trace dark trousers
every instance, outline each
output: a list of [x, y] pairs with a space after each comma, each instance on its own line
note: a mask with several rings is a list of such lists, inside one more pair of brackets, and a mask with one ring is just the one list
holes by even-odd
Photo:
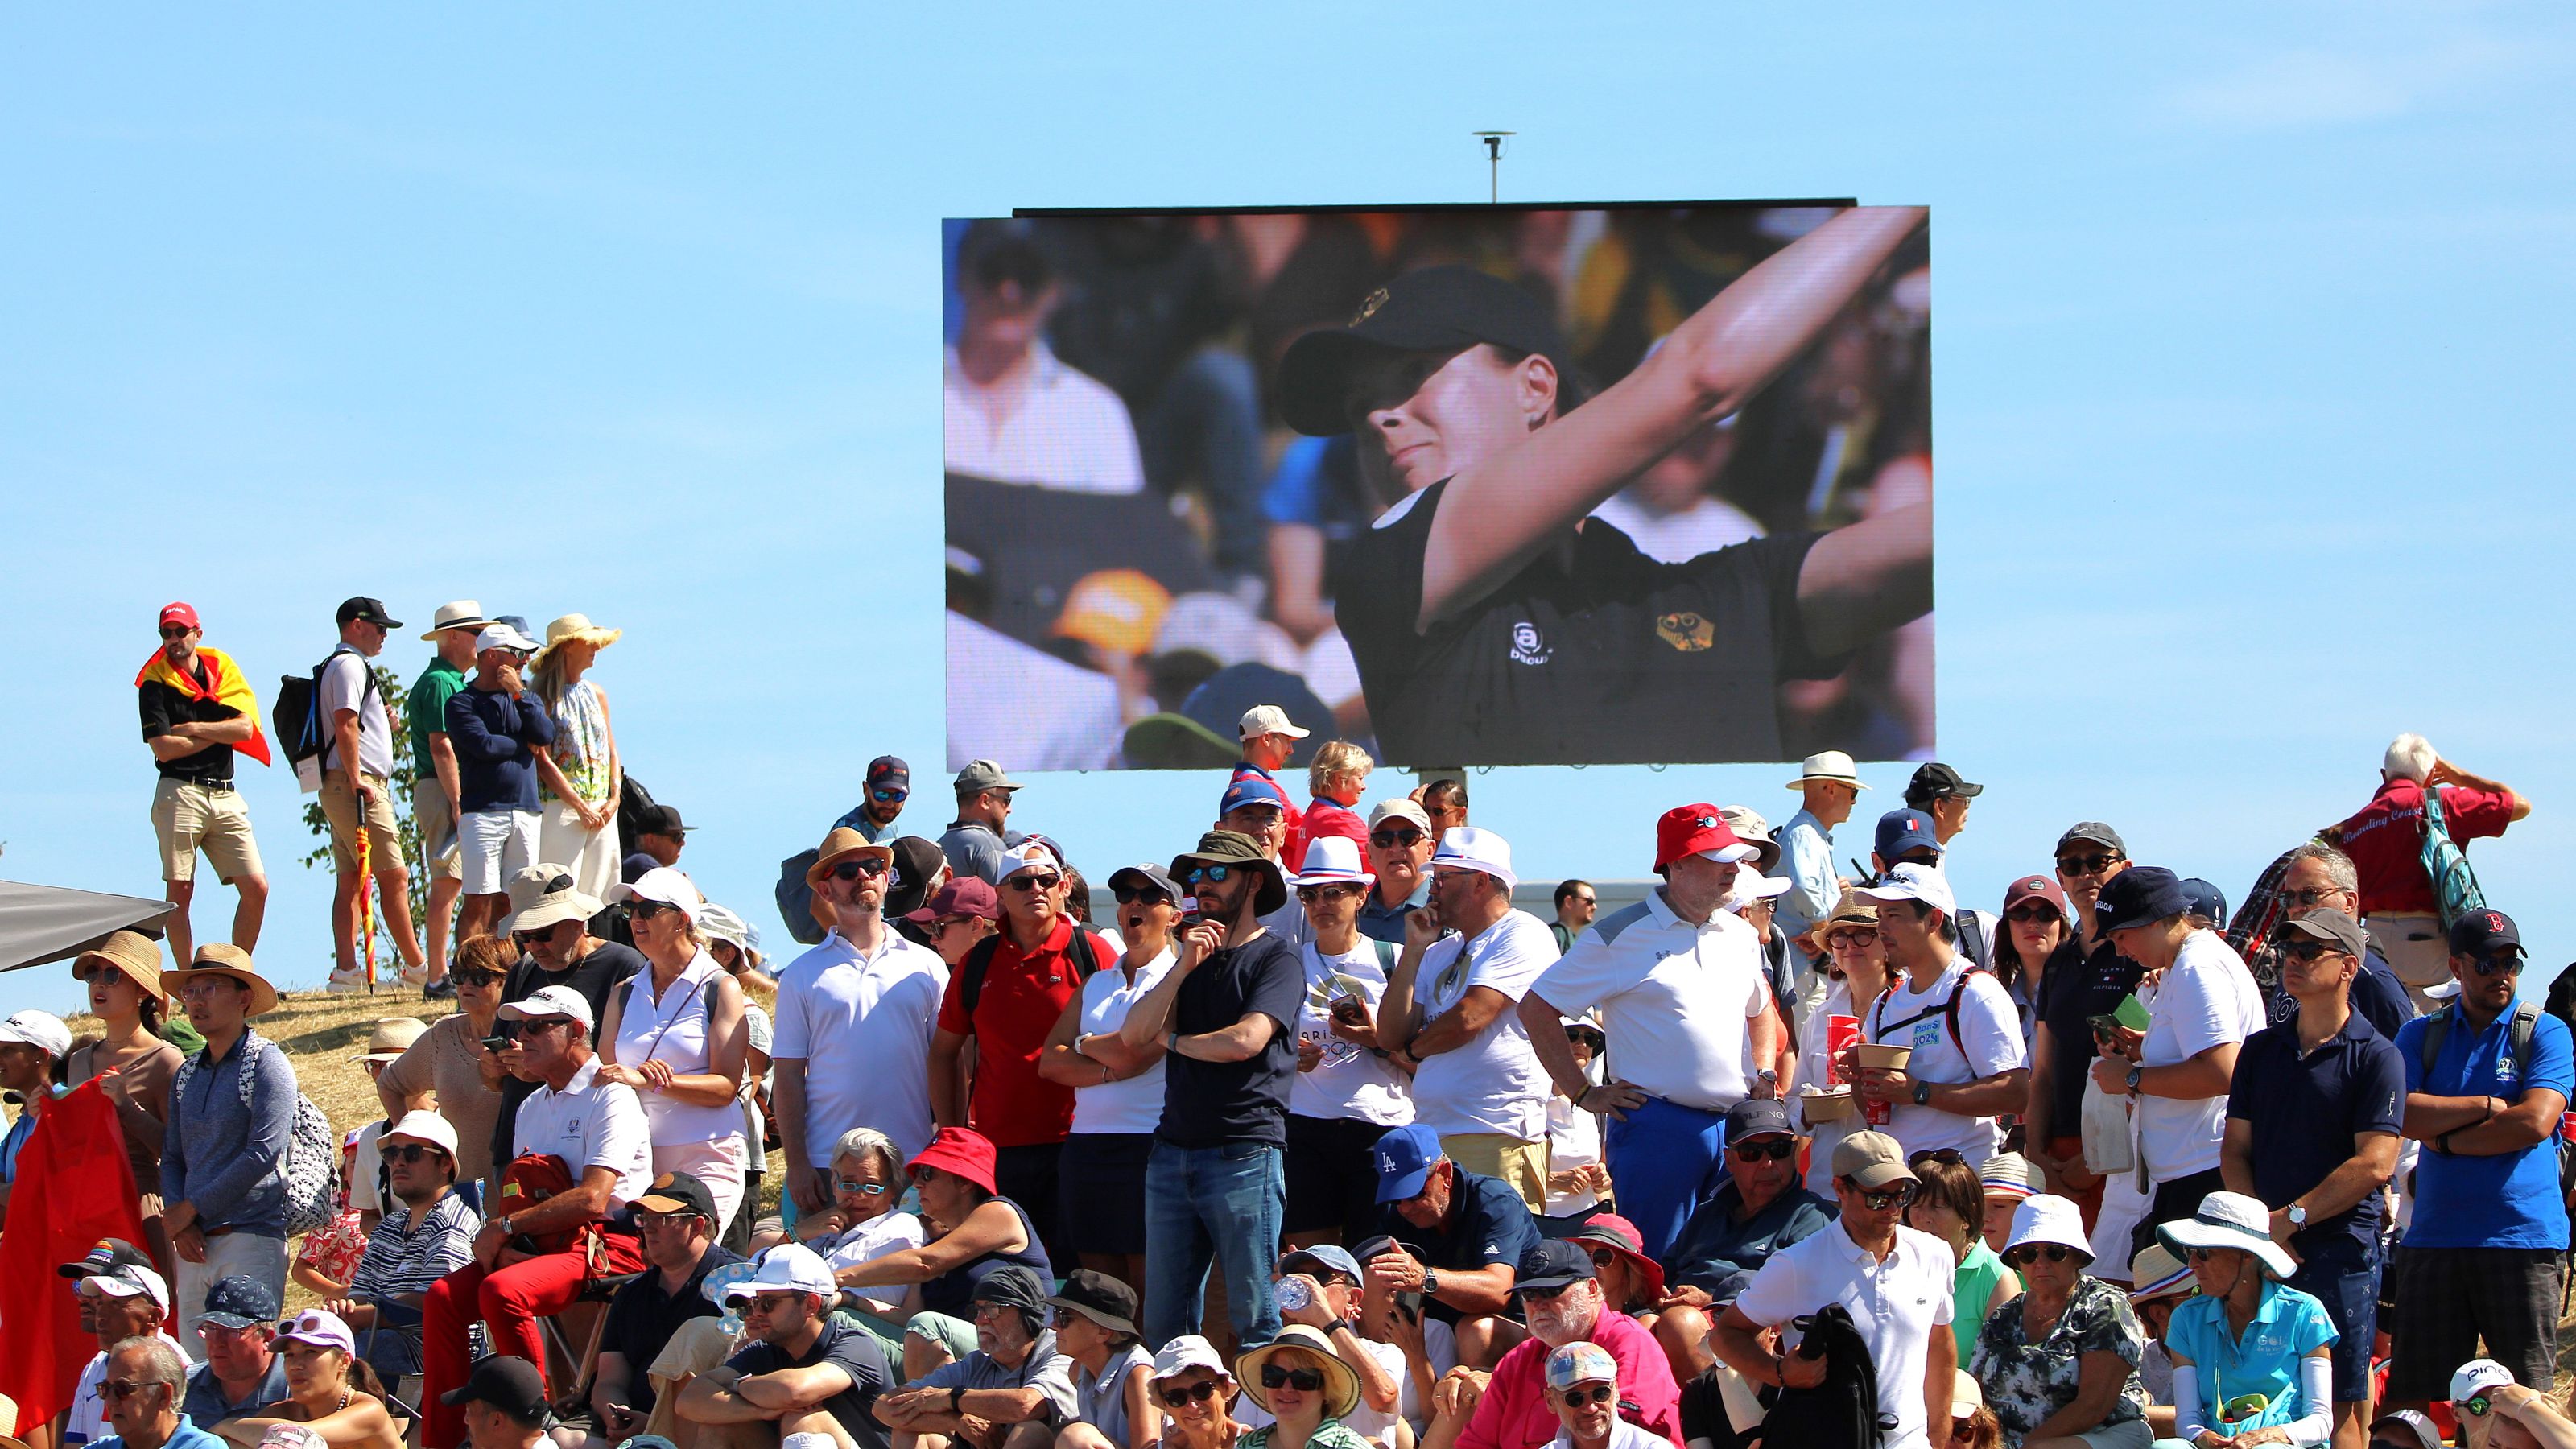
[[2221, 1170], [2213, 1168], [2158, 1183], [2143, 1218], [2133, 1230], [2130, 1251], [2132, 1259], [2148, 1245], [2157, 1242], [2156, 1228], [2165, 1223], [2194, 1217], [2207, 1194], [2226, 1190]]
[[996, 1193], [1019, 1204], [1037, 1230], [1050, 1262], [1059, 1274], [1069, 1272], [1081, 1262], [1072, 1243], [1064, 1236], [1059, 1215], [1059, 1166], [1062, 1142], [996, 1147]]

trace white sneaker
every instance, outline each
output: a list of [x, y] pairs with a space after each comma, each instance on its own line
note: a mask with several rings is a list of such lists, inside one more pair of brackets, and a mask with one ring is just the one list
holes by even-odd
[[328, 979], [327, 990], [332, 993], [363, 993], [369, 990], [369, 984], [363, 971], [335, 972]]
[[429, 965], [425, 962], [416, 966], [405, 967], [400, 973], [399, 979], [402, 985], [416, 989], [425, 985], [429, 978]]

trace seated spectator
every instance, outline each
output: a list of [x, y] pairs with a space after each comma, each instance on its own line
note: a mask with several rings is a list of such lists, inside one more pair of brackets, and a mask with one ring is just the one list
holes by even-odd
[[1639, 1230], [1621, 1215], [1598, 1212], [1562, 1236], [1584, 1249], [1591, 1258], [1607, 1309], [1631, 1317], [1654, 1334], [1665, 1353], [1677, 1382], [1692, 1378], [1712, 1361], [1703, 1347], [1709, 1320], [1704, 1313], [1684, 1303], [1666, 1310], [1667, 1292], [1664, 1267], [1644, 1253]]
[[1607, 1351], [1591, 1343], [1577, 1340], [1552, 1350], [1545, 1363], [1545, 1381], [1550, 1408], [1561, 1428], [1548, 1449], [1654, 1449], [1666, 1441], [1620, 1417], [1617, 1411], [1621, 1394], [1617, 1362]]
[[1233, 1449], [1248, 1427], [1232, 1418], [1231, 1407], [1237, 1391], [1237, 1384], [1204, 1336], [1183, 1334], [1167, 1342], [1155, 1357], [1150, 1389], [1167, 1423], [1161, 1442], [1169, 1449]]
[[1248, 1397], [1273, 1420], [1240, 1438], [1237, 1449], [1365, 1449], [1369, 1442], [1342, 1420], [1360, 1404], [1360, 1387], [1357, 1372], [1333, 1354], [1323, 1334], [1311, 1326], [1294, 1324], [1283, 1327], [1271, 1342], [1248, 1350], [1237, 1358], [1237, 1377]]
[[2136, 1366], [2147, 1406], [2146, 1417], [2151, 1432], [2158, 1440], [2174, 1438], [2173, 1366], [2166, 1342], [2175, 1308], [2198, 1292], [2193, 1272], [2183, 1261], [2160, 1243], [2150, 1245], [2133, 1259], [2128, 1300], [2148, 1340]]
[[[1799, 1184], [1797, 1161], [1802, 1142], [1794, 1133], [1783, 1105], [1776, 1100], [1750, 1099], [1729, 1110], [1726, 1127], [1728, 1174], [1716, 1191], [1696, 1208], [1664, 1260], [1670, 1285], [1662, 1301], [1657, 1335], [1669, 1354], [1678, 1344], [1685, 1356], [1674, 1363], [1677, 1377], [1695, 1377], [1714, 1358], [1704, 1339], [1713, 1320], [1775, 1254], [1829, 1226], [1836, 1211], [1835, 1204]], [[1681, 1373], [1684, 1361], [1694, 1366], [1688, 1375]]]
[[755, 1274], [724, 1289], [728, 1302], [742, 1301], [747, 1345], [720, 1367], [695, 1375], [681, 1395], [680, 1418], [703, 1425], [731, 1426], [735, 1431], [717, 1437], [727, 1443], [766, 1444], [771, 1426], [785, 1449], [821, 1449], [825, 1441], [842, 1449], [885, 1449], [887, 1437], [873, 1416], [892, 1379], [882, 1351], [874, 1336], [833, 1316], [829, 1308], [837, 1295], [831, 1273], [818, 1255], [801, 1244], [788, 1243], [769, 1249]]
[[[186, 1360], [159, 1340], [147, 1337], [126, 1338], [109, 1351], [103, 1382], [117, 1384], [118, 1390], [107, 1405], [108, 1427], [114, 1432], [97, 1443], [122, 1449], [220, 1449], [222, 1441], [194, 1424], [182, 1409], [181, 1396]], [[25, 1449], [24, 1440], [9, 1438], [10, 1449]], [[10, 1402], [0, 1397], [0, 1407]]]
[[360, 1338], [362, 1355], [381, 1380], [389, 1383], [421, 1369], [421, 1306], [432, 1284], [470, 1261], [483, 1218], [456, 1188], [458, 1138], [454, 1127], [434, 1111], [405, 1113], [378, 1141], [388, 1173], [393, 1202], [370, 1234], [346, 1295], [325, 1305]]
[[630, 1205], [647, 1269], [621, 1286], [609, 1303], [589, 1397], [602, 1437], [613, 1443], [643, 1431], [657, 1404], [656, 1386], [648, 1372], [681, 1329], [699, 1321], [713, 1322], [720, 1310], [702, 1291], [711, 1272], [745, 1260], [715, 1241], [716, 1202], [708, 1187], [692, 1175], [677, 1171], [657, 1176], [650, 1190]]
[[519, 956], [514, 946], [488, 934], [461, 942], [448, 978], [455, 988], [456, 1012], [433, 1023], [376, 1077], [376, 1091], [389, 1120], [399, 1120], [411, 1112], [433, 1109], [455, 1129], [454, 1159], [459, 1182], [478, 1185], [483, 1202], [493, 1201], [499, 1182], [492, 1155], [496, 1124], [503, 1103], [502, 1082], [507, 1076], [499, 1057], [482, 1044], [496, 1035], [504, 981]]
[[1396, 1344], [1364, 1336], [1363, 1273], [1357, 1260], [1339, 1246], [1324, 1242], [1288, 1253], [1280, 1259], [1278, 1293], [1283, 1321], [1312, 1328], [1330, 1342], [1334, 1354], [1357, 1375], [1360, 1402], [1341, 1419], [1360, 1437], [1390, 1449], [1400, 1449], [1397, 1438], [1406, 1362], [1404, 1351]]
[[554, 1422], [546, 1401], [543, 1381], [531, 1363], [505, 1355], [493, 1355], [476, 1363], [466, 1383], [444, 1395], [444, 1406], [456, 1409], [467, 1424], [473, 1449], [542, 1449], [554, 1442], [545, 1431]]
[[204, 1347], [204, 1361], [190, 1372], [182, 1407], [193, 1423], [207, 1431], [285, 1396], [284, 1363], [273, 1350], [272, 1339], [281, 1312], [277, 1294], [257, 1279], [237, 1274], [220, 1280], [207, 1293], [206, 1309], [199, 1322], [198, 1335]]
[[1990, 1313], [2023, 1291], [2019, 1280], [1982, 1238], [1983, 1193], [1974, 1172], [1952, 1152], [1911, 1153], [1909, 1163], [1922, 1186], [1904, 1214], [1907, 1224], [1944, 1242], [1954, 1262], [1952, 1331], [1962, 1360], [1974, 1349], [1976, 1335]]
[[2576, 1444], [2576, 1424], [2538, 1392], [2514, 1382], [2510, 1369], [2490, 1359], [2480, 1358], [2462, 1365], [2452, 1376], [2451, 1399], [2461, 1426], [2463, 1442], [2473, 1449], [2572, 1449]]
[[1047, 1297], [1039, 1274], [1014, 1263], [987, 1273], [974, 1288], [975, 1349], [877, 1401], [875, 1419], [895, 1432], [895, 1449], [944, 1449], [954, 1440], [982, 1449], [997, 1449], [1008, 1439], [1027, 1449], [1047, 1444], [1052, 1426], [1078, 1411], [1072, 1365], [1045, 1324]]
[[1608, 1311], [1589, 1256], [1580, 1244], [1548, 1240], [1530, 1252], [1519, 1267], [1518, 1290], [1528, 1335], [1503, 1356], [1462, 1422], [1460, 1414], [1444, 1408], [1424, 1438], [1426, 1449], [1537, 1449], [1559, 1432], [1544, 1384], [1545, 1362], [1553, 1349], [1578, 1341], [1591, 1341], [1615, 1359], [1624, 1403], [1636, 1405], [1632, 1415], [1646, 1431], [1680, 1446], [1679, 1391], [1664, 1353], [1647, 1330], [1623, 1313]]
[[1069, 1275], [1058, 1293], [1047, 1300], [1054, 1310], [1051, 1323], [1059, 1348], [1072, 1363], [1076, 1404], [1071, 1419], [1063, 1423], [1055, 1440], [1061, 1449], [1145, 1449], [1159, 1438], [1161, 1417], [1151, 1400], [1150, 1385], [1154, 1360], [1138, 1341], [1136, 1294], [1127, 1284], [1105, 1273], [1082, 1268]]
[[1949, 1449], [2002, 1449], [2003, 1434], [1997, 1414], [1985, 1403], [1981, 1385], [1966, 1369], [1955, 1371], [1950, 1410]]
[[2204, 1449], [2236, 1444], [2258, 1431], [2278, 1430], [2267, 1438], [2295, 1446], [2326, 1444], [2333, 1434], [2331, 1348], [2338, 1334], [2320, 1301], [2283, 1283], [2296, 1269], [2290, 1253], [2270, 1238], [2270, 1211], [2257, 1199], [2223, 1191], [2207, 1195], [2195, 1216], [2159, 1225], [2158, 1239], [2190, 1262], [2200, 1294], [2175, 1309], [2166, 1344], [2173, 1364], [2177, 1439]]
[[1461, 1170], [1442, 1153], [1436, 1132], [1419, 1122], [1387, 1131], [1374, 1150], [1385, 1237], [1373, 1240], [1357, 1254], [1371, 1283], [1381, 1282], [1394, 1292], [1421, 1294], [1423, 1313], [1452, 1327], [1461, 1364], [1481, 1368], [1495, 1363], [1525, 1332], [1509, 1315], [1517, 1264], [1539, 1244], [1538, 1230], [1520, 1194], [1501, 1180]]
[[263, 1414], [232, 1419], [221, 1428], [222, 1437], [239, 1446], [257, 1446], [271, 1427], [280, 1423], [299, 1424], [332, 1449], [404, 1449], [403, 1432], [384, 1405], [382, 1384], [357, 1356], [354, 1337], [345, 1322], [325, 1310], [309, 1309], [281, 1325], [274, 1341], [286, 1366], [287, 1396], [267, 1406]]
[[178, 1352], [179, 1341], [160, 1329], [170, 1310], [170, 1292], [162, 1277], [129, 1246], [119, 1250], [112, 1248], [104, 1259], [95, 1251], [79, 1265], [84, 1274], [75, 1286], [85, 1322], [91, 1325], [98, 1347], [77, 1378], [70, 1406], [57, 1421], [61, 1445], [85, 1444], [112, 1435], [103, 1388], [112, 1348], [137, 1337], [160, 1342]]
[[2136, 1372], [2144, 1339], [2118, 1288], [2083, 1272], [2092, 1260], [2079, 1208], [2069, 1199], [2038, 1194], [2017, 1209], [2006, 1258], [2028, 1286], [1987, 1316], [1971, 1349], [1970, 1368], [2014, 1449], [2082, 1444], [2087, 1449], [2145, 1449], [2152, 1437], [2144, 1418], [2144, 1395]]
[[922, 1311], [910, 1318], [901, 1351], [905, 1381], [919, 1378], [960, 1355], [969, 1339], [974, 1289], [983, 1278], [1007, 1266], [1024, 1266], [1041, 1280], [1053, 1278], [1052, 1267], [1028, 1213], [1021, 1205], [994, 1192], [994, 1147], [978, 1133], [964, 1128], [941, 1128], [928, 1147], [908, 1165], [931, 1235], [921, 1246], [902, 1249], [836, 1271], [837, 1284], [843, 1291], [917, 1283]]
[[[606, 909], [602, 900], [579, 893], [565, 867], [543, 863], [521, 872], [510, 883], [511, 914], [496, 925], [493, 934], [520, 951], [501, 987], [503, 1003], [527, 1001], [545, 986], [563, 987], [577, 994], [589, 1007], [593, 1024], [604, 1018], [611, 993], [648, 964], [631, 945], [590, 935], [590, 923]], [[500, 1099], [494, 1118], [492, 1156], [496, 1175], [514, 1156], [518, 1109], [539, 1087], [516, 1053], [505, 1048], [501, 1056], [505, 1072], [498, 1084]], [[626, 925], [621, 913], [616, 924], [622, 933]], [[595, 1047], [596, 1030], [585, 1034]]]
[[[836, 1275], [892, 1253], [922, 1246], [927, 1234], [921, 1216], [899, 1210], [905, 1176], [895, 1144], [884, 1134], [864, 1126], [845, 1133], [836, 1146], [828, 1180], [833, 1205], [824, 1212], [799, 1219], [795, 1228], [802, 1241], [824, 1257]], [[891, 1329], [920, 1309], [917, 1285], [882, 1285], [846, 1295], [870, 1327], [899, 1346], [899, 1331]]]

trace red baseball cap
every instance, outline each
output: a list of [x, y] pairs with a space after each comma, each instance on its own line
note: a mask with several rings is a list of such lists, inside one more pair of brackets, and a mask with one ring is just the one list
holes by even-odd
[[1739, 863], [1752, 859], [1758, 853], [1756, 848], [1741, 841], [1715, 806], [1703, 803], [1682, 806], [1665, 812], [1658, 821], [1655, 872], [1662, 875], [1673, 861], [1695, 854], [1705, 854], [1722, 863]]
[[199, 617], [191, 605], [184, 602], [173, 602], [164, 606], [160, 612], [158, 622], [161, 626], [180, 624], [192, 629], [202, 628]]
[[2068, 912], [2068, 903], [2062, 889], [2054, 879], [2047, 875], [2032, 875], [2015, 880], [2008, 888], [2002, 909], [2007, 914], [2025, 901], [2034, 898], [2044, 899], [2054, 906], [2062, 916]]
[[924, 1166], [946, 1171], [976, 1184], [989, 1193], [996, 1192], [996, 1148], [988, 1138], [969, 1128], [942, 1127], [936, 1131], [932, 1140], [907, 1166], [907, 1173]]

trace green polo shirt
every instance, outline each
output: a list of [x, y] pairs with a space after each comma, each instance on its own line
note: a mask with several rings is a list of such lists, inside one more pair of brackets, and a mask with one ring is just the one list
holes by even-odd
[[443, 729], [447, 701], [464, 685], [465, 673], [440, 657], [435, 656], [408, 692], [406, 706], [412, 749], [414, 781], [435, 779], [435, 770], [430, 739], [432, 733]]

